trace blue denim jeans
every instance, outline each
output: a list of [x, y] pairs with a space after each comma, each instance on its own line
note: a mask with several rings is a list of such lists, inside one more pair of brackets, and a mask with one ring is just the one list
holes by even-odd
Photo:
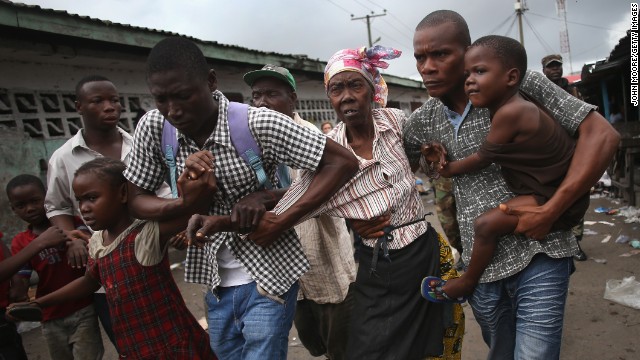
[[298, 283], [293, 284], [289, 290], [280, 297], [267, 294], [261, 289], [259, 290], [255, 282], [232, 287], [220, 287], [213, 291], [208, 291], [205, 296], [211, 346], [219, 359], [224, 360], [256, 360], [261, 359], [286, 360], [288, 347], [288, 335], [291, 328], [295, 312], [298, 288]]
[[543, 360], [559, 359], [563, 325], [564, 311], [570, 275], [574, 269], [572, 258], [555, 259], [543, 254], [537, 254], [525, 269], [507, 278], [488, 283], [482, 283], [478, 285], [469, 301], [477, 321], [481, 328], [483, 339], [490, 349], [488, 359]]

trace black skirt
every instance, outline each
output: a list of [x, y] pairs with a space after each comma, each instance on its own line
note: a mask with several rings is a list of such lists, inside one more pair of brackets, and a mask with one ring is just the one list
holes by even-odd
[[409, 245], [401, 249], [388, 251], [391, 259], [390, 263], [380, 256], [374, 274], [370, 275], [373, 248], [364, 245], [359, 255], [359, 265], [357, 277], [354, 287], [354, 305], [352, 315], [348, 349], [349, 359], [395, 359], [402, 360], [423, 359], [429, 356], [438, 356], [442, 354], [444, 330], [443, 315], [444, 308], [443, 304], [429, 302], [420, 295], [421, 280], [427, 276], [440, 276], [439, 251], [439, 243], [437, 233], [430, 225], [426, 232]]

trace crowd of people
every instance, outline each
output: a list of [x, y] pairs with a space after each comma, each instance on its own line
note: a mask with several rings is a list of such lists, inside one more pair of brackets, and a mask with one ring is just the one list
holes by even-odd
[[[0, 316], [0, 358], [27, 359], [13, 320], [39, 320], [52, 359], [101, 359], [104, 353], [99, 321], [121, 357], [141, 359], [286, 359], [290, 327], [295, 323], [301, 342], [312, 355], [335, 359], [461, 359], [465, 321], [461, 303], [468, 300], [492, 359], [559, 359], [565, 302], [574, 258], [581, 251], [571, 228], [581, 223], [589, 201], [585, 195], [607, 167], [619, 143], [619, 135], [596, 110], [540, 73], [527, 70], [526, 51], [517, 41], [497, 35], [472, 41], [466, 22], [457, 12], [441, 10], [428, 14], [415, 28], [413, 45], [416, 65], [431, 98], [409, 116], [399, 109], [386, 108], [388, 89], [380, 71], [402, 53], [382, 46], [339, 50], [329, 59], [324, 72], [324, 86], [337, 120], [315, 126], [296, 113], [297, 87], [294, 76], [284, 67], [268, 65], [245, 74], [243, 80], [251, 89], [251, 106], [229, 101], [218, 89], [218, 79], [199, 48], [187, 38], [171, 37], [157, 42], [147, 57], [146, 80], [157, 107], [140, 118], [133, 137], [117, 127], [121, 110], [117, 87], [102, 75], [83, 78], [76, 87], [76, 107], [85, 127], [51, 156], [46, 186], [35, 175], [18, 175], [5, 188], [12, 209], [29, 227], [13, 239], [11, 249], [0, 248], [0, 305], [8, 320]], [[205, 332], [187, 308], [169, 269], [167, 247], [186, 248], [185, 281], [204, 285], [207, 327]], [[446, 239], [427, 222], [413, 173], [419, 169], [434, 179]], [[40, 275], [35, 300], [27, 297], [31, 271]], [[465, 273], [460, 277], [451, 248], [461, 253]], [[542, 60], [545, 69], [563, 61], [555, 55]], [[354, 258], [353, 237], [362, 239]]]

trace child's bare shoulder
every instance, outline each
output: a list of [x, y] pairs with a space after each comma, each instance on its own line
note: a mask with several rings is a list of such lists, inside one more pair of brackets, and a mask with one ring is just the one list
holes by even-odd
[[503, 112], [510, 115], [516, 114], [520, 113], [524, 111], [531, 111], [537, 109], [536, 105], [522, 98], [518, 97], [500, 107], [497, 113], [499, 112]]
[[519, 119], [525, 119], [529, 120], [533, 117], [539, 117], [539, 113], [538, 109], [536, 105], [526, 100], [521, 98], [517, 98], [505, 104], [499, 108], [496, 112], [494, 116], [494, 121], [506, 120], [513, 121]]

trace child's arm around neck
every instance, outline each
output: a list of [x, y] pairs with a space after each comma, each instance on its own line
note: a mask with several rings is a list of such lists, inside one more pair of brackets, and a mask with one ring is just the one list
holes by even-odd
[[[524, 140], [537, 130], [540, 122], [540, 117], [539, 110], [536, 105], [523, 99], [519, 94], [515, 94], [509, 100], [496, 110], [492, 117], [490, 129], [485, 141], [492, 144], [507, 144]], [[446, 177], [454, 176], [478, 171], [490, 165], [491, 161], [481, 156], [478, 151], [461, 160], [449, 162], [444, 168], [441, 174]]]

